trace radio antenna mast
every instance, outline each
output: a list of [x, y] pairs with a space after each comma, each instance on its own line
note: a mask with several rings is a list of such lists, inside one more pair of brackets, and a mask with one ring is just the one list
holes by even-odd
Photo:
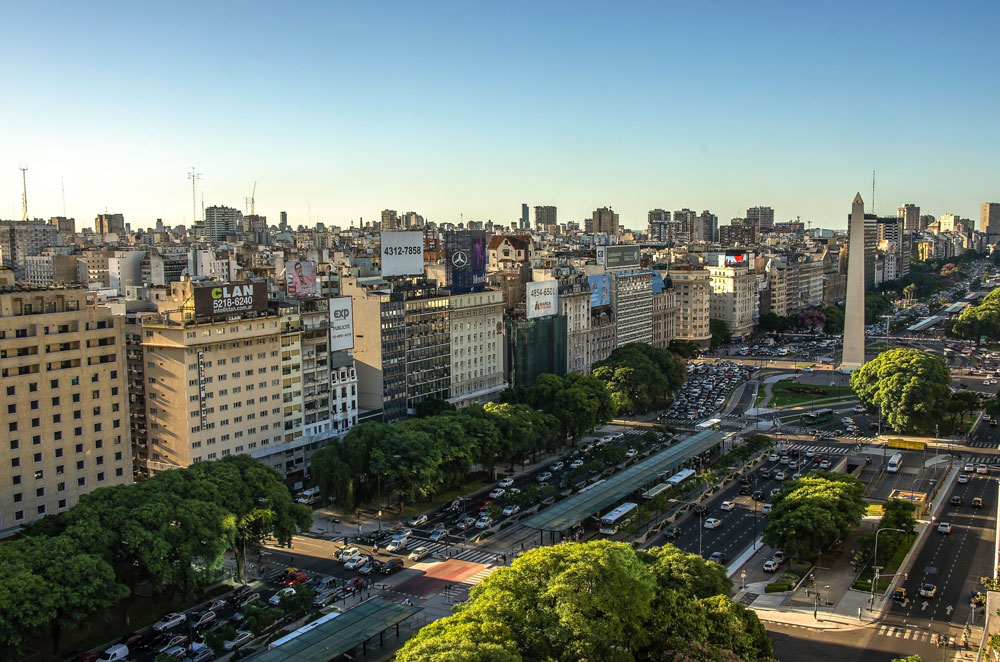
[[28, 211], [26, 189], [26, 172], [29, 168], [25, 165], [20, 167], [22, 174], [22, 221], [28, 221]]
[[197, 217], [196, 182], [202, 178], [201, 174], [196, 172], [195, 167], [191, 167], [191, 172], [186, 176], [192, 181], [192, 227], [196, 221]]

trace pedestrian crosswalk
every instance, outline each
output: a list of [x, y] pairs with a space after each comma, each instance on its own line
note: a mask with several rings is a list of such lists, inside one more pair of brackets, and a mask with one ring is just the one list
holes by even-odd
[[496, 564], [501, 562], [501, 555], [494, 552], [479, 550], [470, 550], [454, 545], [448, 545], [442, 542], [431, 542], [419, 539], [409, 545], [411, 550], [417, 547], [426, 547], [432, 556], [444, 559], [453, 559], [483, 564]]
[[993, 464], [1000, 463], [1000, 456], [996, 455], [987, 455], [985, 456], [974, 456], [964, 457], [964, 461], [976, 464]]
[[827, 454], [841, 454], [845, 453], [847, 449], [842, 446], [819, 446], [808, 444], [793, 444], [788, 447], [793, 450], [800, 450], [804, 451], [811, 450], [816, 453]]
[[911, 641], [936, 641], [937, 634], [933, 632], [907, 627], [888, 625], [880, 625], [876, 631], [876, 635], [887, 637]]
[[1000, 447], [996, 441], [986, 440], [975, 440], [967, 443], [967, 445], [971, 447], [984, 448], [989, 448], [996, 449]]

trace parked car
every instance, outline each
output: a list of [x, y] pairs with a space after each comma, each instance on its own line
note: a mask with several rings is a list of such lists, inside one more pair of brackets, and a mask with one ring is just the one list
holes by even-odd
[[248, 605], [260, 599], [260, 594], [256, 592], [246, 594], [240, 599], [238, 603], [239, 607], [243, 607]]
[[547, 481], [552, 478], [552, 473], [546, 471], [541, 473], [536, 477], [536, 481], [541, 482]]
[[228, 651], [234, 650], [234, 649], [244, 645], [253, 639], [251, 631], [241, 630], [234, 635], [233, 639], [225, 641], [223, 645], [223, 648]]
[[184, 623], [186, 620], [186, 615], [182, 613], [169, 613], [164, 616], [152, 626], [153, 630], [157, 632], [162, 632], [173, 628]]
[[217, 616], [215, 612], [211, 610], [207, 610], [202, 612], [192, 614], [190, 621], [195, 628], [199, 628], [215, 621]]
[[98, 662], [121, 662], [127, 659], [129, 654], [129, 648], [123, 644], [117, 644], [106, 649], [100, 657], [96, 658]]
[[186, 643], [188, 639], [187, 635], [175, 634], [168, 639], [160, 648], [156, 649], [156, 653], [164, 653], [168, 650], [176, 646], [180, 646]]
[[514, 482], [513, 478], [508, 477], [501, 480], [497, 485], [502, 488], [507, 488], [512, 486]]
[[561, 471], [564, 467], [564, 462], [558, 461], [554, 463], [548, 468], [553, 472]]
[[772, 554], [772, 559], [779, 564], [782, 564], [785, 560], [785, 552], [778, 550], [780, 551], [775, 551], [773, 555]]
[[766, 560], [763, 565], [763, 570], [770, 573], [777, 572], [780, 566], [773, 560]]
[[506, 517], [516, 514], [520, 511], [520, 506], [513, 504], [507, 506], [503, 509], [502, 514]]
[[501, 498], [506, 494], [506, 490], [498, 487], [492, 490], [489, 494], [489, 499], [497, 499]]
[[214, 652], [209, 648], [205, 648], [197, 651], [193, 651], [188, 657], [186, 657], [184, 662], [208, 662], [214, 658]]
[[429, 556], [430, 552], [427, 547], [419, 547], [409, 554], [408, 558], [413, 561], [419, 561]]
[[572, 461], [569, 465], [570, 469], [577, 469], [581, 467], [585, 464], [583, 460], [581, 459], [577, 459]]

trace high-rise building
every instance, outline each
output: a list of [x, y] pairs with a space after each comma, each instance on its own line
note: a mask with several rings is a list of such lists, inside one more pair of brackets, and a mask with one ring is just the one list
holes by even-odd
[[704, 348], [708, 348], [711, 340], [710, 321], [711, 293], [711, 279], [709, 271], [703, 267], [687, 266], [678, 266], [669, 268], [668, 274], [675, 290], [675, 298], [678, 309], [676, 335], [678, 339], [692, 341]]
[[648, 271], [625, 271], [612, 274], [612, 306], [616, 321], [616, 342], [618, 347], [635, 342], [650, 344], [652, 340], [652, 273]]
[[594, 211], [592, 217], [592, 225], [591, 233], [596, 234], [603, 233], [612, 236], [617, 236], [619, 228], [619, 214], [615, 213], [611, 208], [605, 207]]
[[535, 222], [536, 229], [543, 229], [549, 225], [557, 225], [557, 207], [549, 205], [547, 206], [534, 206]]
[[243, 224], [243, 215], [240, 210], [223, 206], [212, 206], [205, 209], [204, 238], [210, 241], [222, 241], [229, 235], [236, 234], [242, 230]]
[[980, 218], [979, 231], [987, 234], [990, 241], [989, 236], [992, 235], [996, 237], [1000, 236], [1000, 203], [982, 203], [980, 210]]
[[903, 220], [903, 228], [906, 233], [911, 233], [921, 230], [920, 223], [920, 207], [908, 202], [897, 209], [897, 217]]
[[943, 214], [938, 220], [938, 232], [952, 232], [961, 231], [961, 219], [959, 215], [955, 214]]
[[57, 227], [40, 221], [0, 221], [0, 257], [4, 265], [13, 269], [17, 278], [21, 278], [24, 273], [24, 262], [27, 257], [40, 255], [45, 247], [62, 245], [62, 238]]
[[701, 239], [707, 242], [717, 242], [719, 238], [718, 235], [718, 216], [705, 209], [700, 216], [700, 221], [702, 233]]
[[81, 289], [21, 289], [0, 271], [0, 354], [3, 358], [1, 395], [4, 414], [0, 455], [0, 536], [13, 534], [23, 525], [71, 508], [83, 494], [98, 488], [131, 482], [132, 462], [127, 415], [127, 387], [124, 357], [124, 321], [97, 304], [97, 295]]
[[767, 232], [771, 231], [774, 227], [774, 210], [770, 207], [759, 206], [747, 209], [746, 219], [757, 229], [758, 233]]
[[280, 214], [280, 218], [279, 229], [283, 231], [288, 230], [288, 221], [287, 212], [281, 210]]
[[522, 203], [521, 207], [522, 207], [521, 215], [519, 223], [519, 229], [524, 230], [530, 229], [530, 225], [529, 210], [527, 203]]
[[757, 227], [748, 219], [733, 218], [729, 226], [723, 226], [719, 228], [719, 243], [724, 246], [751, 246], [756, 243], [758, 235]]
[[392, 230], [399, 229], [399, 219], [395, 210], [386, 209], [381, 212], [381, 230]]
[[125, 232], [125, 222], [122, 214], [119, 213], [115, 214], [98, 214], [95, 220], [95, 231], [100, 234], [108, 234], [121, 233]]
[[749, 336], [753, 330], [755, 317], [757, 317], [755, 284], [756, 276], [745, 266], [708, 266], [711, 287], [710, 304], [711, 318], [723, 320], [734, 337]]

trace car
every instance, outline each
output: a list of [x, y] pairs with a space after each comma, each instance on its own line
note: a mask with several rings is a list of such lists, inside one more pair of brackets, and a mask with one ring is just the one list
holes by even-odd
[[355, 577], [346, 581], [344, 585], [344, 590], [347, 592], [354, 592], [364, 587], [366, 580], [362, 577]]
[[975, 467], [973, 463], [965, 463], [964, 468], [963, 466], [963, 471], [967, 473], [971, 473], [975, 471]]
[[776, 481], [777, 480], [783, 481], [788, 478], [788, 472], [784, 471], [779, 471], [775, 476]]
[[983, 507], [983, 499], [980, 497], [974, 497], [971, 504], [973, 508], [979, 508]]
[[893, 592], [891, 596], [891, 600], [898, 602], [905, 602], [907, 598], [907, 592], [905, 588], [896, 588]]
[[760, 471], [760, 477], [766, 479], [770, 478], [770, 474], [771, 474], [770, 470], [765, 468]]
[[615, 439], [623, 439], [625, 435], [623, 432], [617, 432], [611, 436]]
[[186, 647], [179, 645], [177, 645], [161, 652], [164, 657], [181, 659], [185, 656], [188, 651]]
[[785, 552], [778, 550], [772, 555], [772, 559], [780, 565], [780, 564], [784, 563], [785, 559]]
[[672, 539], [677, 537], [681, 531], [680, 527], [676, 526], [668, 526], [664, 531], [664, 537]]
[[513, 478], [509, 477], [503, 479], [498, 483], [498, 487], [503, 488], [507, 488], [512, 486], [514, 482]]
[[815, 455], [815, 451], [811, 449], [808, 449], [805, 454], [807, 458], [813, 458]]
[[721, 520], [714, 518], [709, 518], [705, 520], [703, 527], [707, 529], [713, 529], [717, 528], [722, 524]]
[[462, 520], [457, 523], [457, 527], [460, 529], [466, 529], [474, 525], [476, 521], [476, 518], [469, 516], [462, 519]]
[[762, 511], [761, 511], [763, 515], [767, 515], [771, 512], [772, 508], [772, 504], [768, 503], [764, 503], [762, 507]]
[[779, 460], [779, 455], [776, 453], [770, 453], [768, 457], [768, 461], [771, 462], [778, 462]]
[[950, 504], [954, 506], [958, 506], [962, 505], [962, 497], [959, 495], [954, 495], [956, 496], [952, 496], [950, 500]]
[[174, 634], [160, 648], [156, 649], [156, 652], [162, 654], [168, 650], [175, 647], [179, 647], [186, 643], [188, 639], [187, 635]]
[[447, 538], [448, 534], [448, 529], [441, 527], [443, 528], [438, 528], [431, 532], [429, 539], [434, 542], [436, 542]]
[[740, 488], [738, 493], [741, 495], [747, 496], [751, 495], [753, 490], [751, 486], [745, 485]]
[[422, 514], [406, 522], [406, 526], [411, 527], [417, 527], [421, 526], [425, 524], [429, 521], [429, 517], [425, 514]]
[[238, 604], [239, 607], [244, 607], [257, 601], [260, 599], [260, 593], [255, 592], [244, 595], [239, 601]]
[[632, 458], [637, 457], [638, 453], [637, 449], [633, 448], [629, 448], [624, 455], [628, 458]]
[[789, 457], [790, 456], [784, 455], [779, 460], [780, 464], [787, 465], [791, 462], [791, 461]]
[[819, 462], [819, 467], [822, 469], [829, 469], [832, 465], [830, 461], [825, 459]]
[[214, 658], [214, 652], [209, 648], [205, 648], [196, 651], [192, 651], [190, 655], [185, 658], [184, 662], [208, 662]]
[[409, 554], [408, 558], [413, 561], [419, 561], [425, 558], [430, 555], [430, 550], [426, 547], [421, 546], [415, 549]]
[[193, 627], [199, 628], [208, 624], [216, 620], [217, 616], [215, 612], [211, 610], [207, 610], [200, 613], [196, 613], [192, 614], [190, 621]]
[[486, 510], [493, 502], [491, 499], [484, 499], [477, 507], [477, 511], [481, 512]]
[[217, 611], [223, 609], [228, 603], [227, 599], [223, 598], [217, 598], [211, 603], [207, 609], [211, 611]]
[[287, 576], [283, 582], [285, 586], [292, 586], [303, 583], [307, 581], [308, 577], [307, 573], [303, 571], [297, 571]]
[[369, 560], [357, 569], [358, 573], [364, 576], [372, 574], [375, 570], [374, 560]]
[[488, 528], [493, 525], [493, 519], [487, 516], [483, 516], [475, 523], [475, 527], [479, 529], [484, 529]]
[[401, 537], [402, 538], [409, 538], [413, 535], [412, 529], [406, 528], [393, 533], [393, 538]]
[[489, 499], [497, 499], [501, 498], [506, 494], [506, 490], [502, 488], [494, 488], [489, 494]]
[[553, 472], [557, 472], [563, 470], [565, 464], [561, 461], [557, 461], [550, 465], [549, 469]]
[[854, 407], [852, 411], [856, 413], [863, 413], [865, 410], [864, 406], [858, 405]]
[[788, 465], [789, 470], [790, 469], [797, 469], [798, 467], [798, 461], [794, 460], [791, 460]]
[[957, 482], [960, 484], [967, 484], [969, 481], [969, 476], [965, 474], [959, 474], [957, 478]]
[[744, 474], [739, 477], [739, 482], [742, 484], [747, 485], [751, 483], [752, 479], [750, 475]]
[[925, 583], [920, 586], [919, 593], [920, 597], [931, 598], [936, 597], [937, 589], [935, 585], [930, 583]]
[[782, 490], [782, 488], [772, 488], [769, 493], [770, 497], [774, 497], [780, 494]]
[[552, 473], [546, 471], [541, 473], [536, 477], [536, 481], [543, 482], [547, 481], [552, 478]]
[[149, 636], [149, 633], [133, 632], [121, 638], [121, 639], [118, 643], [127, 647], [136, 649], [141, 648]]
[[988, 466], [984, 464], [977, 464], [975, 470], [977, 474], [988, 474], [989, 470]]
[[711, 554], [709, 561], [714, 562], [721, 565], [725, 564], [727, 560], [727, 555], [724, 553], [716, 551]]
[[236, 632], [233, 638], [224, 642], [223, 647], [226, 651], [230, 651], [244, 645], [253, 639], [253, 634], [249, 631], [241, 630]]
[[721, 504], [720, 509], [724, 511], [732, 511], [735, 507], [735, 503], [732, 501], [725, 501]]
[[163, 632], [173, 628], [186, 622], [187, 618], [185, 614], [172, 612], [165, 615], [157, 622], [153, 624], [152, 629], [157, 632]]
[[761, 490], [755, 490], [752, 495], [752, 499], [756, 501], [759, 501], [763, 499], [763, 491]]
[[380, 571], [383, 574], [388, 575], [398, 570], [401, 570], [404, 566], [403, 559], [395, 558], [389, 560], [383, 564]]
[[698, 504], [694, 506], [694, 513], [703, 513], [708, 512], [708, 505], [703, 503], [702, 504]]
[[342, 562], [346, 562], [349, 559], [360, 554], [360, 548], [351, 546], [344, 548], [338, 552], [335, 552], [335, 558]]
[[335, 590], [330, 590], [324, 591], [316, 595], [312, 603], [314, 608], [322, 608], [337, 601], [337, 591]]
[[944, 534], [950, 534], [952, 530], [952, 525], [946, 522], [942, 522], [938, 525], [937, 530], [938, 532]]
[[569, 469], [576, 469], [581, 468], [586, 463], [581, 459], [577, 459], [572, 461], [569, 465]]
[[763, 571], [772, 573], [778, 571], [780, 567], [778, 563], [773, 560], [766, 560], [763, 565]]
[[88, 654], [80, 657], [78, 660], [88, 660], [90, 655], [94, 655], [92, 659], [98, 662], [117, 662], [126, 660], [130, 651], [127, 646], [123, 644], [116, 644], [105, 650], [99, 657], [95, 654]]
[[520, 510], [520, 505], [513, 504], [505, 507], [501, 513], [505, 516], [511, 516], [518, 513]]
[[399, 551], [405, 550], [408, 546], [408, 539], [404, 537], [398, 537], [390, 541], [386, 548], [386, 552], [393, 553]]

